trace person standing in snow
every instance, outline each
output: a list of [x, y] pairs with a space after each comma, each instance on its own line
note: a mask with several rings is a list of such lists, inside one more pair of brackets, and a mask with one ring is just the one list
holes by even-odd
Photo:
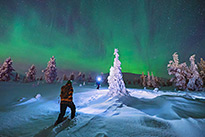
[[100, 87], [100, 81], [98, 81], [96, 82], [97, 88], [95, 89], [99, 89]]
[[102, 77], [100, 76], [98, 77], [97, 77], [96, 81], [97, 89], [101, 88], [100, 87], [100, 84], [102, 80]]
[[72, 119], [75, 117], [75, 113], [76, 109], [75, 104], [73, 102], [73, 90], [72, 83], [69, 79], [68, 81], [65, 85], [61, 87], [61, 92], [60, 96], [61, 98], [60, 109], [60, 113], [57, 120], [54, 125], [56, 126], [58, 124], [63, 121], [63, 118], [65, 114], [67, 108], [68, 106], [71, 110], [71, 119]]

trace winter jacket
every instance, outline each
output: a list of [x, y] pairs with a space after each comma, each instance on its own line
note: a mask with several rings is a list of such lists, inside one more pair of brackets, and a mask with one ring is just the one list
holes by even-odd
[[73, 100], [73, 87], [70, 85], [67, 84], [61, 87], [61, 94], [60, 95], [61, 99], [61, 103], [63, 103], [72, 102]]

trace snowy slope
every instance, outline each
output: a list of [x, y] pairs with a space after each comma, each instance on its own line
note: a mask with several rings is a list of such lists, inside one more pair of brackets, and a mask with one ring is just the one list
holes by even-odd
[[[174, 136], [199, 137], [205, 136], [205, 92], [182, 92], [160, 91], [156, 92], [151, 90], [133, 89], [128, 89], [131, 96], [111, 98], [107, 96], [108, 88], [104, 87], [99, 90], [96, 90], [94, 84], [80, 87], [76, 84], [74, 84], [74, 99], [77, 109], [76, 117], [73, 125], [68, 127], [60, 132], [53, 135], [60, 137], [67, 136], [75, 137], [82, 136], [92, 137], [109, 136], [119, 137], [134, 136]], [[59, 111], [59, 100], [60, 88], [64, 83], [48, 84], [44, 84], [40, 83], [38, 87], [36, 83], [29, 83], [25, 84], [12, 82], [6, 83], [2, 82], [0, 85], [0, 136], [33, 136], [39, 133], [43, 129], [52, 125], [58, 117]], [[69, 115], [70, 110], [68, 108], [66, 115]], [[41, 95], [36, 97], [37, 93]]]

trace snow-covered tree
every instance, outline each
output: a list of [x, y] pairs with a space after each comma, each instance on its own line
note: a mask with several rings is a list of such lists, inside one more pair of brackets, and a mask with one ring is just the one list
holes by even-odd
[[44, 70], [41, 71], [44, 72], [45, 79], [47, 83], [53, 83], [55, 80], [57, 76], [57, 72], [55, 59], [53, 55], [51, 59], [50, 57], [50, 60], [47, 65], [47, 68]]
[[202, 57], [199, 64], [198, 62], [199, 69], [199, 73], [201, 78], [202, 78], [203, 82], [204, 85], [205, 83], [205, 62]]
[[65, 73], [63, 76], [63, 81], [67, 81], [68, 79]]
[[12, 78], [10, 78], [12, 74], [13, 71], [15, 71], [12, 66], [12, 61], [10, 57], [8, 58], [7, 58], [1, 66], [0, 69], [0, 81], [8, 81]]
[[201, 79], [199, 74], [197, 70], [198, 68], [196, 64], [195, 63], [195, 55], [192, 55], [189, 60], [190, 60], [191, 63], [189, 68], [190, 72], [189, 83], [188, 81], [187, 88], [190, 90], [195, 90], [199, 91], [197, 90], [202, 90], [203, 84], [203, 83], [202, 79]]
[[187, 78], [189, 74], [189, 69], [186, 64], [186, 63], [179, 64], [178, 54], [175, 52], [173, 55], [173, 61], [171, 60], [167, 66], [168, 70], [168, 74], [171, 75], [173, 75], [176, 76], [171, 79], [171, 82], [174, 82], [176, 87], [180, 90], [185, 90], [186, 88], [186, 84]]
[[144, 72], [142, 72], [142, 75], [140, 77], [142, 86], [145, 87], [146, 87], [146, 75], [145, 77]]
[[29, 68], [28, 72], [24, 73], [26, 74], [25, 82], [31, 82], [36, 80], [36, 68], [34, 64]]
[[72, 72], [70, 76], [70, 80], [75, 80], [75, 76], [73, 72]]
[[20, 80], [20, 76], [17, 72], [14, 79], [14, 81], [19, 81]]
[[109, 93], [107, 93], [111, 96], [122, 95], [129, 95], [129, 93], [127, 91], [124, 83], [122, 74], [121, 69], [121, 61], [120, 63], [119, 58], [118, 49], [115, 49], [114, 52], [115, 57], [114, 62], [114, 66], [111, 66], [110, 71], [108, 78], [108, 83], [109, 85], [108, 90], [109, 88]]
[[85, 83], [86, 77], [85, 79], [85, 74], [83, 72], [82, 77], [82, 79]]
[[94, 81], [93, 80], [93, 79], [90, 73], [89, 73], [87, 77], [87, 81], [90, 82]]
[[82, 80], [82, 74], [83, 73], [79, 72], [76, 78], [77, 81], [81, 82]]
[[40, 76], [39, 80], [42, 81], [43, 80], [43, 76]]
[[159, 87], [160, 85], [160, 83], [158, 77], [154, 77], [155, 79], [156, 87]]
[[147, 87], [151, 87], [151, 80], [149, 71], [148, 70], [147, 77]]
[[151, 77], [152, 77], [151, 81], [151, 85], [154, 87], [157, 87], [154, 75], [153, 76], [153, 72], [151, 72]]

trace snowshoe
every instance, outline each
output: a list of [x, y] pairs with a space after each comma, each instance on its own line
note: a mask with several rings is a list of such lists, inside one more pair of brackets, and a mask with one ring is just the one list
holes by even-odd
[[58, 125], [58, 124], [62, 122], [68, 118], [68, 115], [67, 117], [63, 117], [62, 121], [58, 122], [58, 121], [55, 122], [54, 127]]

